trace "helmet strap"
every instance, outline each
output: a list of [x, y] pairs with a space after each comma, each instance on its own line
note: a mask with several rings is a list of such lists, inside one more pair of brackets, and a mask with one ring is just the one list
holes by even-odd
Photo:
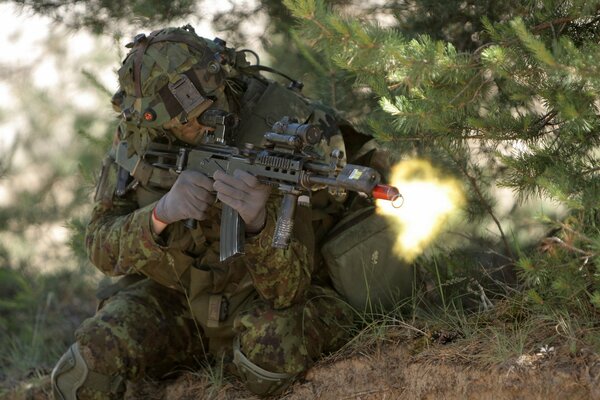
[[134, 62], [134, 66], [133, 77], [135, 85], [135, 94], [137, 98], [142, 98], [143, 94], [142, 94], [141, 71], [143, 57], [147, 49], [153, 40], [160, 31], [152, 31], [147, 38], [145, 35], [134, 42], [134, 47], [140, 47], [136, 51]]

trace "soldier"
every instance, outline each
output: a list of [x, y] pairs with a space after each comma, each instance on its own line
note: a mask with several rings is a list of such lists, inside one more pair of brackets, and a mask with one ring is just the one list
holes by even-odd
[[[124, 396], [126, 382], [148, 377], [161, 378], [178, 366], [212, 358], [229, 360], [236, 375], [257, 395], [279, 394], [324, 353], [336, 350], [346, 342], [354, 311], [329, 287], [315, 246], [344, 209], [339, 199], [323, 190], [312, 197], [312, 209], [299, 207], [290, 247], [286, 250], [270, 247], [279, 201], [276, 193], [249, 174], [238, 170], [232, 176], [218, 172], [211, 176], [187, 170], [177, 175], [152, 161], [151, 150], [158, 144], [176, 146], [199, 144], [212, 129], [200, 123], [198, 117], [208, 110], [220, 109], [235, 114], [240, 119], [229, 141], [239, 146], [247, 142], [258, 144], [272, 123], [285, 116], [319, 125], [325, 133], [321, 148], [324, 153], [333, 147], [344, 149], [341, 131], [353, 132], [350, 126], [328, 109], [298, 94], [298, 81], [289, 89], [260, 75], [261, 67], [247, 63], [244, 52], [226, 47], [223, 41], [199, 38], [190, 26], [158, 30], [147, 36], [137, 34], [118, 73], [120, 88], [112, 101], [121, 118], [113, 148], [104, 161], [95, 196], [95, 206], [86, 233], [86, 245], [92, 263], [107, 276], [123, 276], [118, 282], [99, 291], [100, 309], [76, 331], [76, 341], [57, 363], [52, 373], [53, 392], [56, 399], [118, 399]], [[220, 211], [224, 203], [237, 211], [246, 224], [245, 255], [222, 263], [219, 259]], [[191, 218], [198, 221], [196, 228], [190, 229], [183, 222]], [[358, 147], [368, 139], [358, 137], [353, 146]], [[119, 156], [118, 148], [125, 151], [125, 157]]]

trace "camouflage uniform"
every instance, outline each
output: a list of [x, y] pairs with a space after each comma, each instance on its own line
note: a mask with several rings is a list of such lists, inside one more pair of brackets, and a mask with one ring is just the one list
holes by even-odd
[[[267, 205], [266, 225], [258, 234], [246, 237], [244, 257], [219, 263], [220, 203], [216, 203], [209, 212], [210, 216], [190, 231], [181, 221], [169, 225], [161, 235], [154, 234], [151, 225], [151, 214], [157, 201], [169, 190], [169, 181], [162, 187], [137, 181], [124, 196], [114, 195], [120, 167], [114, 162], [114, 152], [105, 160], [95, 198], [96, 202], [86, 234], [86, 244], [92, 263], [107, 276], [125, 276], [121, 281], [100, 291], [101, 302], [97, 314], [83, 323], [76, 333], [76, 343], [63, 357], [53, 373], [56, 398], [106, 399], [123, 397], [124, 381], [134, 381], [145, 377], [160, 378], [182, 364], [190, 364], [215, 356], [234, 361], [238, 368], [237, 375], [257, 394], [279, 393], [297, 375], [308, 368], [322, 354], [339, 348], [347, 338], [354, 313], [326, 283], [319, 258], [316, 245], [342, 209], [341, 204], [326, 193], [314, 195], [313, 210], [302, 207], [298, 209], [294, 234], [288, 250], [274, 249], [271, 245], [280, 197], [273, 193]], [[322, 107], [294, 94], [306, 108], [289, 107], [269, 94], [281, 112], [301, 120], [318, 124], [329, 130], [326, 145], [337, 146], [343, 143], [333, 115], [326, 113]], [[260, 116], [261, 101], [253, 103], [242, 97], [241, 123], [238, 134], [244, 141], [258, 142], [249, 132], [264, 132], [271, 122], [261, 117], [262, 125], [257, 126], [252, 117]], [[64, 379], [59, 391], [60, 376], [68, 376], [69, 368], [83, 363], [85, 371], [82, 376]], [[259, 95], [265, 97], [275, 84], [261, 78]], [[139, 138], [129, 138], [139, 149]]]

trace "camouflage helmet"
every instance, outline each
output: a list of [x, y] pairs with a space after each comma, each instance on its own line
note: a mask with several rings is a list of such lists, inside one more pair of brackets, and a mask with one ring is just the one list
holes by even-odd
[[197, 36], [189, 25], [181, 28], [167, 28], [152, 32], [148, 36], [139, 33], [127, 47], [131, 48], [118, 72], [120, 89], [113, 97], [113, 106], [122, 116], [126, 136], [134, 132], [152, 138], [166, 134], [163, 126], [174, 118], [184, 123], [199, 115], [215, 103], [221, 108], [227, 108], [227, 100], [225, 96], [225, 78], [232, 74], [236, 58], [235, 50], [226, 48], [224, 42], [217, 39], [213, 41]]

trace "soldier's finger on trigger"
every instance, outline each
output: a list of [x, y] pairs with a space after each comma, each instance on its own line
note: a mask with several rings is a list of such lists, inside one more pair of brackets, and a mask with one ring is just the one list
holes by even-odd
[[195, 173], [191, 181], [194, 185], [202, 188], [210, 192], [211, 191], [213, 190], [213, 179], [210, 178], [204, 174], [201, 173], [196, 171], [191, 171]]
[[224, 182], [220, 181], [215, 181], [214, 187], [217, 193], [221, 193], [233, 198], [237, 199], [242, 200], [247, 197], [248, 197], [249, 193], [238, 187], [230, 185]]
[[238, 210], [243, 207], [244, 204], [242, 200], [231, 197], [221, 192], [219, 192], [217, 196], [220, 201], [229, 206], [235, 210]]
[[220, 171], [216, 171], [213, 175], [214, 181], [220, 181], [232, 187], [240, 189], [245, 191], [249, 188], [244, 181], [235, 177], [236, 176], [229, 175], [224, 172]]
[[216, 170], [213, 174], [213, 179], [216, 181], [220, 181], [228, 178], [226, 172], [220, 170]]
[[243, 181], [246, 185], [252, 188], [258, 186], [259, 182], [257, 178], [253, 175], [247, 172], [242, 170], [236, 169], [233, 174], [234, 177], [239, 179]]
[[250, 194], [252, 189], [242, 180], [230, 175], [220, 171], [217, 171], [214, 175], [216, 184], [215, 190], [220, 191], [226, 190], [227, 187], [231, 188], [231, 190], [240, 191], [245, 195]]
[[213, 204], [215, 199], [214, 200], [214, 195], [210, 193], [210, 192], [203, 188], [202, 187], [201, 191], [196, 192], [194, 195], [195, 200], [196, 203], [200, 203], [208, 205], [209, 204]]

